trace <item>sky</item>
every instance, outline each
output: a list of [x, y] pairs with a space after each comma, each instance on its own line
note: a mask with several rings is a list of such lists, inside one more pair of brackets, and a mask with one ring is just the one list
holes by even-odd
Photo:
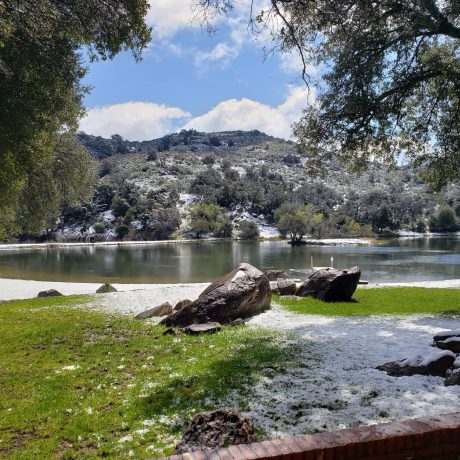
[[[257, 129], [277, 137], [292, 139], [291, 124], [299, 119], [303, 108], [314, 100], [314, 94], [300, 78], [299, 58], [294, 54], [274, 54], [267, 56], [264, 50], [272, 49], [273, 43], [268, 32], [255, 37], [248, 29], [250, 10], [250, 0], [237, 0], [235, 8], [228, 18], [220, 17], [214, 19], [215, 34], [210, 35], [199, 27], [191, 0], [154, 0], [145, 20], [153, 28], [152, 41], [143, 54], [143, 61], [136, 63], [131, 53], [123, 52], [110, 61], [90, 63], [84, 83], [92, 88], [85, 100], [86, 116], [81, 120], [80, 129], [86, 133], [106, 137], [117, 134], [129, 140], [149, 140], [183, 129], [196, 129], [200, 131], [247, 130]], [[261, 10], [267, 0], [256, 0], [256, 11]]]

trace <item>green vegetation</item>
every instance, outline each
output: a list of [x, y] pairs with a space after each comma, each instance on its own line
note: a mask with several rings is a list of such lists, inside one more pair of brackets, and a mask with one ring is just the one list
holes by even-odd
[[231, 222], [220, 207], [214, 204], [199, 203], [191, 206], [189, 214], [189, 223], [188, 228], [190, 232], [194, 234], [195, 238], [199, 238], [205, 234], [213, 234], [211, 236], [223, 238], [232, 236], [232, 224]]
[[260, 236], [259, 234], [259, 230], [257, 226], [254, 222], [245, 220], [244, 220], [240, 222], [239, 227], [239, 238], [245, 240], [255, 240]]
[[113, 316], [87, 309], [71, 308], [77, 305], [92, 306], [93, 298], [89, 296], [64, 297], [0, 303], [0, 363], [0, 456], [21, 460], [36, 458], [126, 458], [131, 450], [135, 458], [151, 458], [170, 454], [194, 413], [221, 407], [222, 399], [232, 391], [254, 383], [267, 367], [278, 370], [289, 365], [295, 352], [285, 336], [262, 330], [249, 330], [245, 327], [225, 328], [218, 335], [182, 336], [163, 335], [165, 328], [123, 316]]
[[309, 297], [297, 300], [276, 297], [275, 301], [293, 313], [314, 314], [330, 316], [352, 316], [430, 314], [437, 314], [460, 315], [460, 293], [458, 289], [423, 288], [413, 287], [384, 287], [381, 288], [358, 289], [354, 296], [357, 301], [328, 303]]
[[[22, 214], [16, 207], [22, 203], [21, 194], [25, 187], [35, 186], [38, 173], [40, 188], [45, 189], [48, 183], [44, 182], [48, 168], [52, 167], [63, 134], [75, 135], [79, 119], [83, 114], [82, 100], [88, 89], [81, 82], [87, 70], [81, 55], [83, 49], [88, 51], [88, 59], [111, 59], [122, 50], [132, 50], [135, 59], [139, 59], [141, 52], [150, 39], [150, 30], [144, 20], [148, 7], [148, 0], [78, 0], [67, 2], [56, 0], [35, 0], [22, 2], [1, 1], [0, 6], [0, 161], [0, 240], [21, 232], [22, 228], [16, 218]], [[47, 195], [46, 189], [41, 196], [42, 202], [37, 212], [42, 212]], [[79, 166], [81, 170], [92, 166], [90, 162], [82, 162]]]
[[[307, 82], [320, 88], [315, 103], [308, 106], [301, 121], [294, 126], [294, 135], [299, 138], [302, 148], [311, 157], [310, 168], [324, 168], [324, 161], [332, 155], [339, 157], [356, 168], [365, 169], [371, 159], [378, 158], [396, 163], [401, 153], [423, 167], [427, 178], [438, 187], [460, 177], [460, 112], [452, 109], [460, 104], [460, 96], [457, 89], [460, 78], [460, 60], [458, 48], [460, 38], [458, 1], [454, 0], [430, 0], [405, 2], [390, 0], [372, 2], [357, 0], [327, 0], [316, 2], [274, 0], [261, 11], [250, 7], [251, 21], [256, 22], [255, 35], [267, 27], [273, 38], [273, 50], [299, 54], [299, 72]], [[212, 27], [214, 14], [228, 14], [237, 0], [208, 0], [196, 2], [201, 6], [204, 22]], [[319, 80], [314, 70], [319, 68], [326, 71]]]

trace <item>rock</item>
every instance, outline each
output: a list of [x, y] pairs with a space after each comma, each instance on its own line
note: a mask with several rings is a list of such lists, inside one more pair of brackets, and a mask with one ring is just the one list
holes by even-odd
[[280, 278], [285, 279], [289, 277], [288, 273], [287, 273], [283, 270], [278, 270], [272, 269], [274, 270], [269, 270], [265, 272], [265, 275], [269, 281], [276, 281]]
[[177, 445], [175, 453], [177, 454], [215, 448], [226, 447], [233, 445], [252, 443], [256, 441], [253, 424], [249, 419], [242, 416], [239, 411], [230, 409], [220, 409], [214, 412], [197, 414], [193, 419], [179, 444]]
[[340, 301], [350, 301], [357, 287], [361, 273], [359, 267], [353, 267], [346, 270], [337, 270], [333, 268], [328, 268], [317, 271], [311, 274], [305, 282], [300, 285], [295, 294], [302, 297], [311, 296], [318, 299], [329, 302]]
[[179, 301], [175, 306], [173, 310], [175, 311], [179, 310], [185, 306], [191, 305], [192, 301], [188, 299], [184, 299], [184, 300]]
[[238, 326], [245, 325], [245, 323], [244, 319], [240, 318], [238, 318], [234, 320], [230, 323], [230, 326], [236, 327]]
[[63, 296], [63, 294], [58, 291], [54, 289], [49, 289], [51, 290], [42, 291], [38, 293], [37, 297], [39, 298], [52, 297]]
[[452, 367], [455, 360], [455, 355], [450, 351], [435, 350], [429, 353], [398, 361], [389, 362], [377, 367], [376, 369], [384, 371], [389, 375], [394, 376], [398, 376], [427, 375], [439, 376], [444, 377], [448, 369]]
[[443, 331], [439, 333], [438, 333], [433, 337], [434, 345], [438, 346], [437, 345], [438, 342], [447, 340], [448, 339], [455, 337], [459, 337], [460, 339], [460, 330], [451, 330], [449, 331]]
[[147, 319], [153, 317], [158, 317], [165, 316], [171, 314], [173, 310], [171, 304], [170, 305], [169, 301], [158, 306], [140, 313], [134, 317], [136, 318], [134, 319], [140, 319], [138, 320]]
[[460, 353], [460, 337], [458, 336], [452, 336], [454, 337], [450, 337], [445, 340], [436, 342], [436, 346], [441, 349], [444, 350], [449, 350], [455, 353]]
[[107, 283], [106, 283], [102, 285], [96, 290], [96, 293], [106, 293], [117, 292], [117, 289], [112, 286], [111, 284]]
[[456, 369], [445, 379], [445, 386], [447, 386], [460, 385], [460, 368]]
[[160, 323], [169, 326], [187, 326], [195, 323], [218, 322], [225, 325], [235, 319], [248, 317], [269, 308], [271, 299], [270, 285], [265, 275], [256, 268], [246, 263], [242, 263], [235, 269], [214, 282], [200, 294], [197, 300], [179, 310], [174, 312]]
[[203, 333], [213, 333], [218, 332], [220, 331], [222, 327], [220, 323], [216, 322], [208, 322], [210, 323], [193, 324], [182, 329], [183, 332], [190, 335], [195, 335]]
[[302, 300], [302, 297], [295, 295], [283, 295], [285, 296], [280, 296], [280, 299], [285, 300], [294, 300], [299, 301], [297, 300]]
[[178, 335], [179, 333], [176, 329], [172, 328], [169, 328], [165, 330], [162, 334], [163, 335]]
[[271, 293], [276, 294], [278, 294], [278, 282], [276, 281], [269, 281], [270, 289]]
[[277, 282], [278, 286], [278, 293], [283, 296], [290, 295], [295, 295], [297, 290], [297, 286], [295, 282], [295, 281], [287, 279], [283, 280], [281, 280]]

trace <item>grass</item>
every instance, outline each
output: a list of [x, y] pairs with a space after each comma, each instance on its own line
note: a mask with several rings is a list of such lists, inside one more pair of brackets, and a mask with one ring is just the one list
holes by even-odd
[[250, 330], [244, 327], [226, 328], [214, 335], [188, 336], [163, 335], [165, 328], [128, 318], [72, 307], [93, 302], [91, 296], [72, 296], [57, 298], [7, 302], [0, 305], [0, 455], [13, 459], [52, 458], [70, 459], [113, 458], [150, 458], [171, 454], [193, 413], [218, 408], [233, 389], [250, 395], [247, 386], [252, 384], [269, 368], [281, 371], [292, 359], [292, 342], [285, 336], [264, 330]]
[[412, 287], [386, 287], [382, 288], [358, 289], [355, 294], [353, 302], [342, 302], [328, 303], [309, 297], [301, 299], [284, 299], [277, 296], [274, 300], [293, 313], [316, 314], [328, 316], [355, 316], [380, 315], [440, 314], [451, 315], [460, 315], [460, 290], [456, 289], [424, 288]]

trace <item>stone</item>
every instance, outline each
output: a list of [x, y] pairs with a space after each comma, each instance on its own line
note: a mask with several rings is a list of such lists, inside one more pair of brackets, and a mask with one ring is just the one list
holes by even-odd
[[64, 295], [55, 289], [49, 289], [51, 290], [41, 291], [39, 292], [37, 296], [38, 298], [55, 297], [59, 296], [63, 296]]
[[153, 317], [157, 317], [166, 316], [172, 313], [173, 310], [171, 304], [168, 302], [166, 302], [162, 304], [153, 308], [142, 312], [135, 316], [135, 319], [141, 320], [146, 319]]
[[251, 420], [241, 415], [239, 411], [231, 409], [220, 409], [213, 412], [207, 412], [198, 414], [193, 418], [182, 439], [176, 447], [175, 453], [178, 454], [208, 449], [212, 449], [234, 445], [252, 443], [256, 441], [253, 424]]
[[172, 328], [168, 328], [161, 334], [164, 335], [175, 335], [173, 336], [179, 335], [179, 333], [176, 329]]
[[283, 296], [290, 295], [295, 295], [297, 290], [297, 286], [294, 280], [286, 279], [284, 280], [280, 280], [277, 282], [278, 286], [278, 294]]
[[327, 302], [346, 301], [350, 301], [358, 285], [361, 273], [359, 267], [353, 267], [346, 270], [339, 270], [332, 268], [321, 269], [311, 274], [306, 281], [301, 284], [296, 291], [296, 295], [303, 297], [310, 296]]
[[245, 323], [244, 319], [240, 318], [238, 318], [234, 320], [230, 323], [230, 326], [236, 327], [238, 326], [245, 325]]
[[445, 341], [446, 340], [455, 337], [459, 337], [460, 339], [460, 330], [452, 330], [448, 331], [443, 331], [434, 335], [433, 340], [435, 345], [437, 346], [437, 343], [441, 341]]
[[218, 322], [226, 325], [235, 319], [249, 317], [270, 307], [271, 295], [269, 282], [263, 272], [247, 263], [242, 263], [235, 269], [214, 282], [201, 293], [197, 300], [173, 313], [160, 322], [167, 326], [180, 326], [184, 327], [196, 323]]
[[460, 368], [458, 368], [448, 375], [444, 382], [445, 386], [447, 386], [460, 385]]
[[182, 329], [183, 332], [190, 335], [195, 335], [205, 333], [213, 333], [218, 332], [221, 330], [222, 326], [220, 323], [216, 322], [208, 322], [210, 323], [193, 324]]
[[179, 301], [175, 306], [173, 310], [175, 311], [179, 310], [185, 306], [191, 305], [192, 301], [188, 299], [184, 299], [184, 300]]
[[269, 281], [276, 281], [280, 278], [285, 279], [289, 277], [288, 273], [283, 270], [277, 270], [273, 269], [265, 272], [265, 275]]
[[454, 336], [446, 339], [445, 340], [436, 342], [436, 346], [441, 349], [444, 350], [449, 350], [455, 353], [460, 353], [460, 337], [456, 336]]
[[96, 291], [96, 293], [106, 293], [117, 292], [117, 289], [110, 284], [109, 283], [105, 283], [99, 287]]
[[278, 282], [276, 281], [269, 281], [270, 289], [270, 291], [274, 294], [278, 294]]
[[384, 371], [389, 375], [398, 377], [402, 376], [425, 375], [439, 376], [444, 377], [448, 369], [452, 367], [455, 360], [455, 355], [450, 351], [433, 350], [433, 352], [423, 355], [418, 355], [414, 357], [398, 361], [389, 362], [379, 366], [376, 369]]

